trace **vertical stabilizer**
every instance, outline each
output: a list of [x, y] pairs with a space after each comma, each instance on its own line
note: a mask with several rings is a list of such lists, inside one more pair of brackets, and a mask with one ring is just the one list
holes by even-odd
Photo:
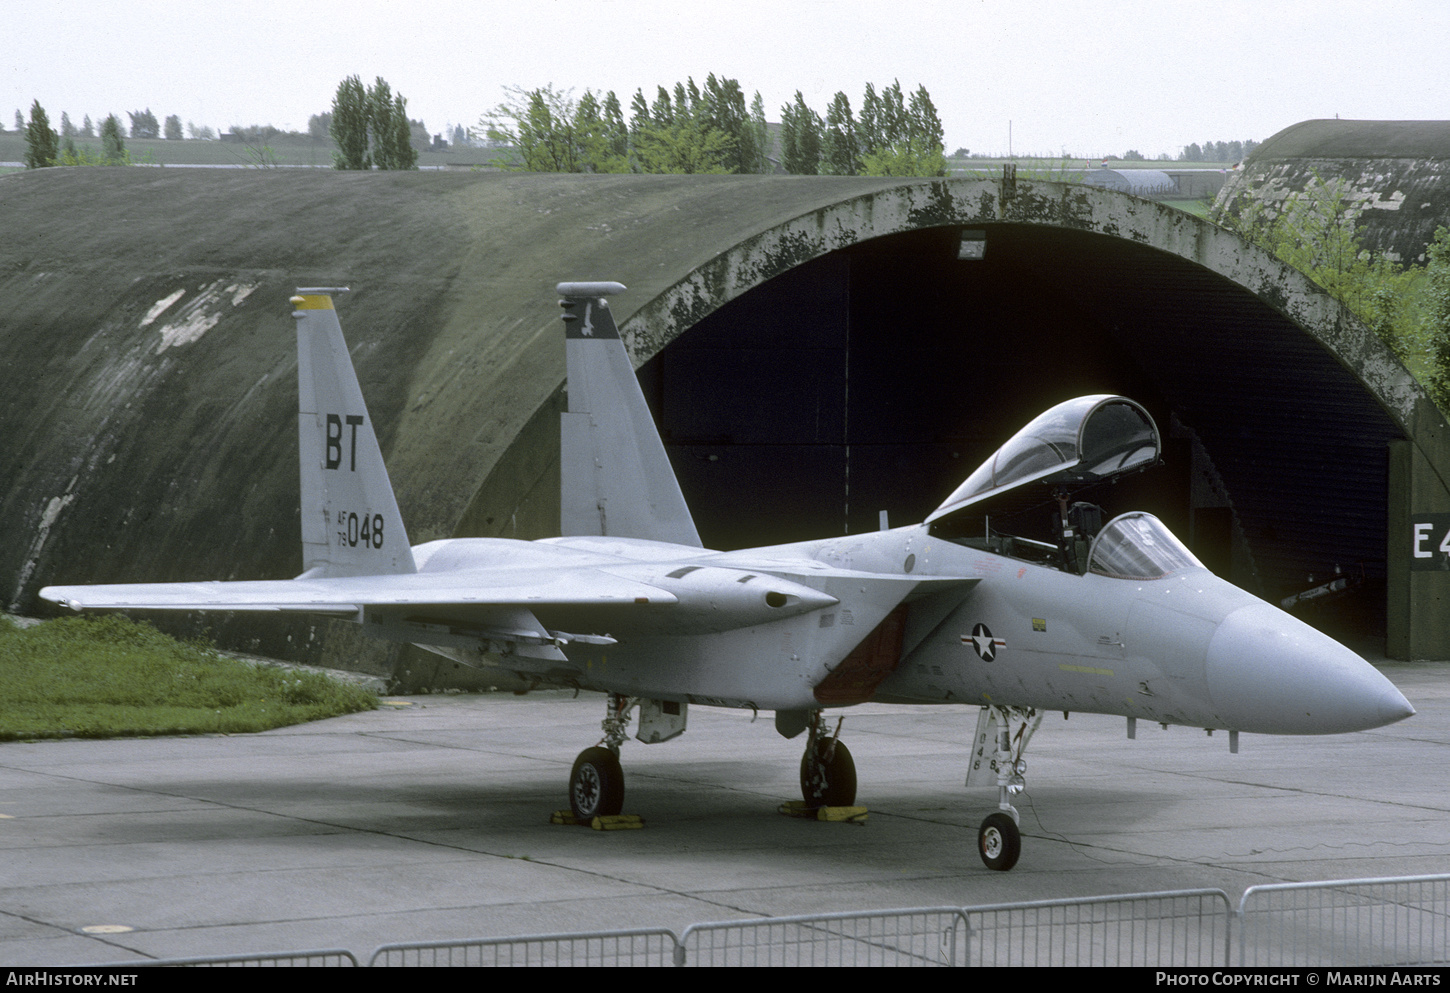
[[332, 288], [299, 288], [292, 300], [298, 340], [299, 384], [299, 443], [304, 576], [343, 576], [412, 573], [416, 571], [411, 549], [330, 295], [344, 290]]
[[565, 535], [597, 535], [639, 538], [697, 546], [702, 545], [605, 298], [626, 288], [617, 282], [561, 283], [557, 286], [564, 312], [568, 382], [568, 412], [562, 415], [561, 444], [561, 533]]

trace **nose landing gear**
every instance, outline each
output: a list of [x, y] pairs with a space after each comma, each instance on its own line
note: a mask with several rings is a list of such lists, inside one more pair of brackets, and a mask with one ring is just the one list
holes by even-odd
[[985, 818], [978, 830], [978, 849], [985, 866], [996, 871], [1008, 871], [1017, 864], [1021, 848], [1018, 812], [1008, 800], [1024, 790], [1026, 765], [1023, 753], [1043, 717], [1036, 709], [992, 706], [984, 706], [980, 714], [965, 786], [985, 785], [995, 780], [999, 793], [999, 810]]

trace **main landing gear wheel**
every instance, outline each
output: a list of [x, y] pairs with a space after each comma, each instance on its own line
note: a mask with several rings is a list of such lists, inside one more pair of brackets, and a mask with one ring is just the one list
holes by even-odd
[[570, 803], [574, 815], [582, 820], [592, 820], [595, 816], [617, 816], [622, 810], [624, 787], [622, 769], [617, 755], [608, 748], [592, 747], [580, 753], [572, 768], [569, 785]]
[[988, 816], [981, 824], [978, 834], [978, 849], [984, 864], [990, 869], [997, 871], [1007, 871], [1013, 868], [1019, 859], [1021, 848], [1021, 837], [1017, 825], [1009, 815], [999, 811]]
[[800, 777], [803, 798], [809, 806], [851, 806], [855, 801], [857, 786], [857, 776], [853, 758], [844, 743], [834, 737], [813, 737], [813, 741], [809, 744], [801, 762]]

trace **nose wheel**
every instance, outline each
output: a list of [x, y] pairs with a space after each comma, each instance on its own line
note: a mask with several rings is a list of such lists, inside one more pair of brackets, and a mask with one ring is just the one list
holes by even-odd
[[984, 864], [990, 869], [997, 871], [1007, 871], [1014, 867], [1019, 858], [1021, 849], [1021, 836], [1017, 825], [1009, 815], [1000, 811], [987, 816], [979, 827], [978, 838], [978, 849]]
[[998, 810], [985, 818], [978, 830], [978, 850], [984, 864], [993, 871], [1008, 871], [1016, 865], [1021, 853], [1021, 836], [1017, 821], [1017, 812], [1009, 800], [1025, 789], [1026, 764], [1023, 754], [1035, 730], [1040, 726], [1042, 715], [1034, 709], [986, 706], [981, 709], [966, 786], [996, 785], [999, 793]]

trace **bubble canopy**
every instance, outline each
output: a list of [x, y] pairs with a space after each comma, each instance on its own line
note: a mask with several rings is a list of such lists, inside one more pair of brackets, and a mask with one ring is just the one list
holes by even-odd
[[1072, 399], [1056, 405], [1028, 423], [989, 458], [926, 519], [928, 524], [1001, 492], [1031, 482], [1070, 486], [1099, 482], [1155, 464], [1161, 454], [1161, 440], [1154, 421], [1144, 408], [1123, 396], [1093, 395]]

